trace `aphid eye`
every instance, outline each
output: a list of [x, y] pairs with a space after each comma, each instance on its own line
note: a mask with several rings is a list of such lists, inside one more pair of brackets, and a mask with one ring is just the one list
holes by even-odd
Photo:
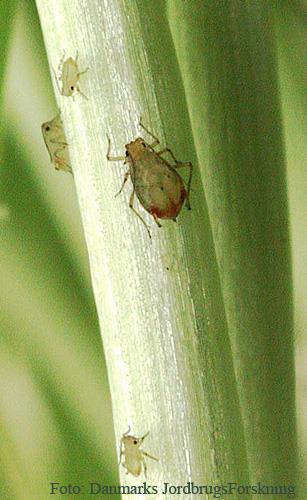
[[133, 443], [136, 444], [137, 444], [137, 440], [134, 440]]
[[72, 91], [74, 91], [74, 86], [71, 86], [70, 89]]
[[128, 158], [129, 154], [128, 151], [126, 150], [125, 154]]
[[45, 130], [48, 131], [50, 130], [50, 127], [48, 126], [46, 126]]

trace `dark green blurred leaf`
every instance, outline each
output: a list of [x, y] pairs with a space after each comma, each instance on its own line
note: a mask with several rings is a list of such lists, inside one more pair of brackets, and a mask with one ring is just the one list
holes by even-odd
[[[37, 436], [36, 444], [38, 456], [51, 450], [51, 456], [58, 455], [57, 462], [50, 460], [40, 469], [36, 462], [37, 456], [26, 453], [29, 463], [33, 460], [33, 474], [42, 483], [28, 488], [36, 498], [40, 487], [47, 491], [46, 473], [51, 480], [85, 484], [89, 481], [99, 480], [107, 484], [116, 484], [115, 469], [115, 447], [110, 438], [106, 441], [106, 435], [112, 436], [109, 430], [110, 420], [110, 405], [102, 347], [93, 300], [86, 289], [72, 257], [66, 250], [58, 230], [50, 216], [30, 173], [29, 161], [24, 155], [13, 134], [9, 131], [6, 136], [0, 188], [0, 199], [9, 209], [9, 219], [0, 221], [2, 286], [0, 323], [4, 346], [10, 350], [10, 357], [18, 369], [26, 370], [30, 385], [39, 397], [39, 401], [32, 401], [33, 407], [37, 406], [42, 409], [41, 426], [51, 437], [47, 443], [42, 436]], [[3, 471], [2, 491], [7, 491], [5, 485], [10, 483], [9, 476], [10, 450], [15, 446], [17, 455], [22, 454], [27, 442], [11, 443], [6, 438], [5, 451], [5, 465]], [[16, 400], [14, 412], [23, 414], [23, 401]], [[90, 417], [100, 411], [102, 424], [98, 430], [96, 420]], [[8, 435], [15, 432], [13, 422], [5, 425]], [[90, 385], [87, 392], [94, 395], [89, 402], [83, 380]], [[21, 461], [19, 465], [25, 475], [28, 465]], [[25, 393], [25, 398], [32, 399], [31, 390]], [[12, 311], [12, 301], [15, 295], [15, 310]], [[50, 419], [46, 419], [44, 412], [47, 408]], [[79, 402], [75, 397], [80, 387]], [[64, 336], [59, 336], [57, 325]], [[17, 394], [20, 380], [15, 387]], [[27, 418], [25, 413], [23, 419], [26, 425]]]
[[0, 55], [1, 53], [0, 62], [0, 103], [2, 102], [3, 86], [3, 82], [5, 71], [7, 59], [7, 54], [13, 25], [14, 17], [18, 0], [2, 0], [0, 7], [1, 10], [0, 15]]
[[242, 2], [235, 0], [185, 2], [168, 0], [169, 20], [181, 72], [210, 215], [232, 348], [244, 425], [251, 480], [294, 481], [296, 461], [292, 305], [292, 296], [286, 176], [278, 82], [276, 49], [274, 43], [273, 18], [270, 2], [262, 1]]

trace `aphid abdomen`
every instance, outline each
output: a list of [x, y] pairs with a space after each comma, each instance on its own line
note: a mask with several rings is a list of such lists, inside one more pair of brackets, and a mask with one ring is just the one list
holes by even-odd
[[79, 78], [78, 73], [78, 68], [76, 63], [70, 56], [64, 63], [62, 69], [62, 73], [61, 78], [63, 86], [62, 89], [62, 95], [67, 96], [71, 96], [73, 92], [75, 86]]
[[42, 124], [41, 128], [43, 136], [50, 158], [51, 163], [55, 166], [56, 170], [60, 170], [67, 171], [72, 173], [72, 170], [69, 161], [68, 145], [66, 141], [65, 133], [63, 127], [62, 121], [61, 121], [60, 112], [54, 119], [49, 121]]
[[136, 477], [140, 475], [142, 468], [141, 453], [140, 456], [134, 457], [128, 454], [125, 454], [125, 465], [127, 469], [130, 473]]
[[145, 210], [159, 218], [163, 219], [172, 218], [176, 218], [180, 211], [183, 203], [187, 195], [182, 178], [173, 168], [167, 165], [158, 158], [146, 159], [146, 162], [139, 160], [133, 162], [133, 180], [135, 192], [140, 202], [144, 206]]

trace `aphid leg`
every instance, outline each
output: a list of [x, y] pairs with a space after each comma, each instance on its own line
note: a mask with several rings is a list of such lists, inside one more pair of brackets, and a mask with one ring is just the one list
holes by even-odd
[[66, 53], [65, 49], [64, 51], [63, 49], [63, 54], [61, 59], [60, 60], [58, 67], [58, 71], [61, 71], [64, 61]]
[[57, 74], [56, 73], [53, 67], [52, 70], [54, 74], [55, 81], [57, 86], [57, 88], [60, 94], [62, 94], [59, 83]]
[[59, 158], [58, 152], [59, 153], [64, 150], [65, 150], [66, 146], [67, 145], [60, 145], [59, 148], [57, 148], [54, 152], [54, 156], [58, 158]]
[[152, 214], [153, 217], [155, 221], [158, 226], [158, 227], [162, 227], [161, 223], [160, 223], [156, 214]]
[[121, 463], [121, 459], [123, 454], [122, 450], [120, 450], [120, 453], [118, 465], [122, 464]]
[[121, 192], [122, 192], [125, 185], [130, 175], [130, 171], [127, 171], [125, 174], [124, 179], [122, 185], [120, 189], [115, 195], [116, 198]]
[[65, 149], [66, 146], [69, 146], [69, 144], [65, 142], [58, 141], [51, 139], [50, 138], [50, 143], [57, 144], [61, 146], [64, 146], [59, 149], [60, 150]]
[[59, 154], [61, 151], [65, 150], [66, 146], [61, 146], [56, 150], [54, 152], [54, 157], [56, 158], [57, 162], [64, 165], [66, 163], [65, 160], [60, 157]]
[[[58, 151], [60, 151], [61, 150], [57, 150], [54, 154], [55, 160], [55, 166], [56, 170], [63, 170], [63, 166], [64, 167], [66, 167], [69, 172], [73, 174], [72, 169], [72, 168], [64, 159], [57, 155]], [[60, 165], [60, 167], [58, 166], [56, 165]], [[61, 166], [62, 168], [60, 168]]]
[[175, 168], [188, 167], [190, 168], [189, 180], [188, 178], [187, 193], [186, 205], [190, 210], [190, 204], [189, 199], [192, 176], [193, 166], [191, 162], [182, 162], [176, 159], [176, 158], [170, 148], [167, 147], [158, 152], [156, 152], [157, 156], [160, 156], [165, 153], [169, 153], [175, 163], [176, 164], [172, 166]]
[[123, 454], [123, 450], [122, 447], [123, 449], [123, 445], [122, 438], [120, 442], [119, 456], [119, 460], [118, 465], [122, 464], [121, 463], [121, 458]]
[[[58, 166], [57, 161], [56, 159], [54, 164], [55, 166], [55, 168], [58, 172], [59, 170], [68, 172], [72, 174], [73, 176], [73, 173], [71, 167], [66, 163], [65, 163], [58, 161], [58, 163], [62, 166]], [[63, 168], [63, 166], [65, 167], [67, 168]]]
[[[86, 69], [79, 72], [78, 73], [78, 78], [83, 74], [87, 72], [89, 68], [87, 67]], [[77, 67], [78, 65], [78, 58], [79, 54], [78, 53], [78, 49], [76, 52], [75, 60]]]
[[171, 156], [173, 160], [176, 164], [181, 162], [176, 159], [173, 153], [170, 148], [166, 147], [167, 148], [163, 148], [161, 151], [157, 152], [156, 151], [157, 156], [160, 156], [165, 153], [169, 153]]
[[53, 144], [58, 144], [59, 146], [55, 151], [54, 153], [55, 161], [58, 164], [63, 167], [64, 166], [67, 168], [70, 173], [74, 173], [72, 171], [72, 167], [60, 156], [59, 155], [60, 152], [64, 150], [69, 145], [66, 143], [52, 140], [50, 142], [55, 143]]
[[[126, 475], [129, 474], [129, 470], [128, 470], [125, 462], [123, 462], [122, 464], [121, 462], [122, 467], [126, 469]], [[118, 464], [120, 465], [120, 463]]]
[[150, 239], [151, 239], [151, 234], [148, 227], [146, 223], [142, 217], [136, 210], [133, 205], [134, 197], [134, 195], [135, 191], [133, 190], [131, 194], [129, 202], [129, 206], [135, 214], [142, 222], [146, 228], [147, 231]]
[[[80, 89], [79, 85], [77, 83], [76, 86], [75, 85], [77, 91], [78, 91], [79, 94], [87, 100], [88, 100], [88, 98]], [[82, 73], [78, 73], [78, 77], [80, 74]]]
[[114, 157], [110, 156], [111, 142], [109, 137], [107, 136], [108, 143], [108, 147], [107, 154], [106, 156], [108, 161], [125, 161], [126, 159], [126, 157], [124, 156], [120, 156]]
[[142, 462], [144, 470], [144, 475], [146, 480], [147, 478], [147, 469], [146, 460], [145, 462], [144, 458], [142, 458]]
[[191, 209], [189, 198], [190, 194], [191, 183], [192, 179], [193, 168], [193, 164], [190, 162], [183, 162], [177, 161], [174, 166], [174, 168], [188, 167], [190, 170], [187, 188], [187, 192], [186, 205], [189, 210]]
[[[121, 458], [124, 453], [123, 450], [123, 437], [127, 436], [129, 433], [132, 427], [128, 426], [128, 430], [124, 433], [120, 441], [119, 457], [119, 461], [118, 465], [120, 465], [121, 463]], [[124, 462], [122, 465], [126, 468], [126, 466]]]
[[159, 461], [159, 459], [142, 450], [141, 449], [141, 453], [145, 456], [156, 461]]
[[[84, 69], [82, 71], [78, 71], [78, 80], [82, 74], [83, 76], [88, 70], [88, 68]], [[79, 53], [77, 49], [76, 54], [75, 61], [78, 68], [78, 61]], [[87, 99], [88, 99], [84, 94], [83, 95], [80, 89], [79, 89], [77, 85], [76, 86], [77, 91]]]
[[143, 125], [142, 121], [142, 117], [140, 117], [139, 124], [139, 126], [143, 128], [154, 140], [154, 142], [149, 145], [153, 148], [159, 144], [160, 144], [160, 142], [158, 138]]

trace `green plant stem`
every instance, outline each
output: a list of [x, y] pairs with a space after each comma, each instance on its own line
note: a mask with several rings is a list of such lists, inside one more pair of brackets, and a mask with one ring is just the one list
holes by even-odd
[[237, 0], [216, 2], [206, 1], [185, 2], [168, 0], [168, 17], [180, 68], [210, 216], [218, 261], [244, 425], [250, 474], [253, 481], [284, 483], [296, 483], [296, 452], [291, 280], [285, 169], [275, 51], [270, 2], [262, 1], [242, 2]]
[[[195, 168], [191, 212], [183, 210], [177, 225], [170, 221], [165, 222], [162, 229], [156, 228], [150, 217], [142, 212], [152, 230], [152, 242], [137, 218], [128, 210], [127, 193], [114, 199], [124, 173], [122, 166], [106, 162], [107, 134], [111, 137], [113, 154], [124, 154], [124, 145], [142, 132], [136, 128], [141, 113], [145, 122], [162, 140], [166, 132], [169, 144], [180, 159], [197, 161], [178, 67], [166, 17], [162, 15], [157, 33], [151, 42], [148, 35], [156, 25], [158, 2], [115, 2], [58, 0], [49, 2], [37, 0], [50, 66], [56, 67], [65, 49], [67, 56], [74, 56], [78, 49], [80, 70], [89, 66], [88, 72], [81, 78], [80, 87], [89, 99], [60, 97], [55, 87], [70, 148], [70, 154], [88, 249], [94, 290], [107, 363], [113, 406], [115, 429], [118, 441], [130, 424], [135, 435], [151, 431], [143, 447], [160, 458], [160, 463], [148, 463], [150, 482], [158, 485], [166, 481], [181, 485], [190, 479], [200, 484], [234, 480], [247, 481], [247, 470], [243, 432], [226, 321], [214, 248], [200, 176]], [[151, 62], [153, 49], [157, 61], [161, 61], [167, 53], [169, 72], [162, 84]], [[123, 476], [123, 480], [136, 484], [137, 479]], [[162, 35], [164, 44], [154, 45]], [[147, 22], [143, 24], [143, 12], [147, 12]], [[160, 494], [155, 498], [166, 498]]]

